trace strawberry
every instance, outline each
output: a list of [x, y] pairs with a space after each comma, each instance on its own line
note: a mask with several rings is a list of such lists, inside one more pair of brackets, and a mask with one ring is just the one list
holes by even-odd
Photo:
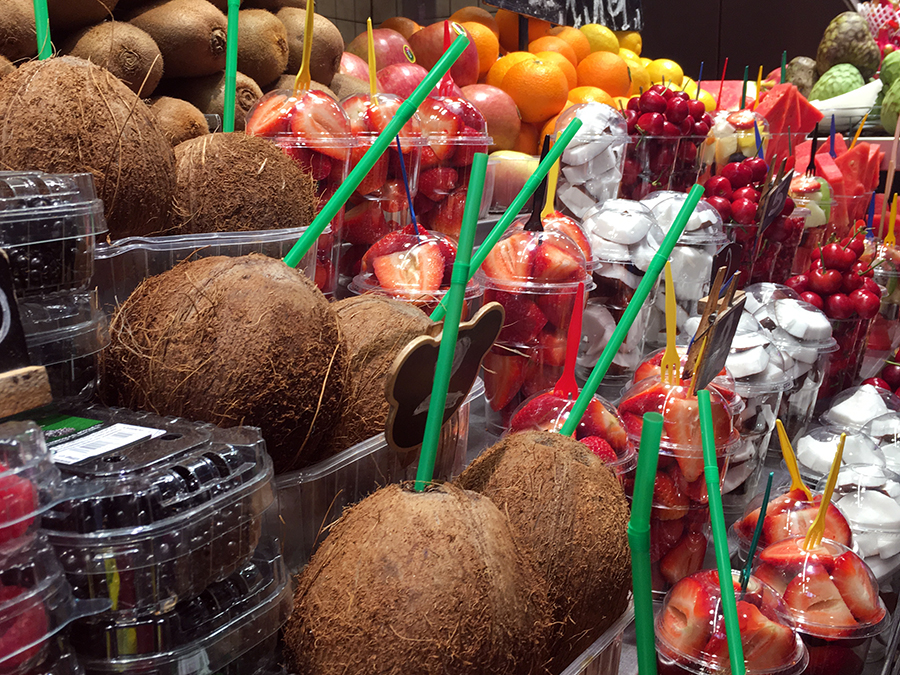
[[535, 257], [536, 243], [532, 234], [528, 232], [519, 232], [500, 240], [489, 253], [482, 264], [482, 270], [489, 277], [495, 280], [506, 282], [512, 282], [529, 278]]
[[761, 562], [765, 562], [785, 571], [786, 574], [799, 574], [806, 565], [815, 564], [822, 566], [826, 569], [831, 569], [834, 562], [833, 546], [822, 544], [807, 551], [803, 547], [805, 535], [800, 535], [779, 541], [764, 548], [759, 556]]
[[790, 511], [766, 516], [763, 526], [763, 532], [760, 542], [762, 546], [767, 546], [772, 543], [797, 535], [805, 535], [817, 515], [815, 509], [804, 509], [797, 511]]
[[661, 386], [654, 386], [641, 390], [634, 395], [620, 403], [618, 410], [620, 414], [627, 412], [636, 415], [640, 418], [647, 412], [662, 412], [665, 403], [666, 393], [665, 389]]
[[414, 209], [417, 217], [421, 219], [424, 215], [437, 207], [436, 203], [425, 196], [419, 191], [415, 196], [413, 200]]
[[[45, 606], [40, 603], [33, 604], [29, 603], [13, 617], [8, 619], [0, 619], [0, 664], [5, 672], [19, 672], [19, 667], [36, 657], [44, 646], [45, 642], [39, 640], [46, 635], [50, 627]], [[17, 586], [0, 586], [0, 604], [4, 604], [24, 594], [28, 593], [28, 589]], [[23, 650], [28, 644], [33, 646]], [[23, 672], [31, 670], [25, 668]]]
[[592, 250], [590, 242], [581, 226], [572, 218], [563, 214], [558, 211], [554, 211], [541, 219], [544, 231], [556, 232], [565, 235], [575, 243], [581, 251], [587, 261], [591, 260], [592, 256]]
[[707, 540], [702, 534], [689, 533], [679, 543], [660, 560], [660, 572], [669, 584], [674, 584], [700, 569], [706, 552]]
[[439, 165], [442, 163], [430, 146], [426, 146], [421, 149], [420, 168], [420, 172]]
[[510, 424], [510, 431], [520, 431], [534, 429], [549, 431], [559, 430], [568, 416], [568, 411], [572, 408], [572, 403], [563, 399], [553, 392], [547, 392], [530, 399], [512, 418]]
[[[366, 113], [367, 124], [375, 134], [380, 134], [391, 120], [397, 113], [402, 102], [397, 98], [386, 96], [376, 95], [375, 99], [367, 106]], [[421, 133], [418, 122], [413, 117], [401, 129], [399, 133], [401, 145], [404, 154], [411, 152], [414, 146], [409, 141], [414, 138], [421, 138]], [[363, 95], [368, 99], [370, 95]]]
[[[672, 646], [685, 656], [698, 657], [700, 649], [706, 645], [711, 635], [711, 620], [715, 607], [715, 603], [701, 582], [693, 578], [684, 578], [670, 592], [669, 599], [659, 623], [659, 631]], [[661, 562], [660, 571], [667, 578]], [[676, 551], [677, 547], [666, 556]]]
[[426, 219], [428, 228], [458, 240], [464, 211], [466, 194], [465, 188], [458, 188], [452, 193], [433, 210], [427, 214]]
[[487, 153], [488, 147], [487, 143], [483, 141], [484, 134], [469, 126], [464, 126], [461, 130], [458, 137], [458, 146], [453, 158], [453, 164], [460, 167], [466, 167], [471, 165], [476, 152]]
[[624, 412], [620, 410], [619, 414], [628, 435], [635, 438], [639, 438], [642, 430], [642, 417], [629, 412]]
[[409, 234], [405, 227], [404, 230], [391, 232], [381, 238], [368, 249], [362, 259], [362, 263], [361, 268], [363, 272], [368, 272], [372, 271], [372, 262], [375, 258], [411, 248], [420, 241], [420, 237], [414, 234]]
[[684, 531], [684, 519], [668, 520], [660, 520], [653, 518], [650, 522], [650, 556], [651, 562], [656, 562], [669, 552], [678, 542]]
[[[689, 397], [684, 389], [671, 389], [667, 396], [663, 413], [665, 434], [668, 440], [677, 446], [694, 452], [685, 453], [683, 470], [688, 481], [693, 483], [702, 473], [703, 468], [702, 451], [702, 444], [699, 421], [699, 407], [695, 397]], [[717, 447], [721, 447], [728, 441], [731, 427], [731, 415], [717, 397], [712, 401], [714, 436]]]
[[369, 247], [365, 245], [349, 245], [342, 250], [339, 259], [339, 273], [343, 276], [352, 278], [361, 273], [362, 259]]
[[847, 551], [835, 559], [831, 577], [842, 598], [853, 615], [858, 621], [874, 624], [881, 620], [885, 613], [885, 609], [879, 601], [877, 589], [871, 578], [871, 574], [863, 561], [853, 551]]
[[485, 390], [486, 398], [494, 411], [499, 411], [509, 405], [521, 388], [524, 381], [525, 373], [526, 358], [512, 351], [494, 346], [485, 356], [483, 361]]
[[533, 277], [536, 282], [545, 282], [552, 283], [576, 281], [583, 280], [586, 275], [583, 263], [579, 261], [572, 255], [572, 251], [567, 250], [552, 240], [545, 240], [537, 247], [532, 272]]
[[825, 567], [817, 564], [807, 564], [804, 573], [796, 575], [788, 584], [783, 597], [799, 627], [804, 630], [811, 629], [817, 634], [839, 637], [843, 629], [856, 626], [855, 619]]
[[[797, 501], [805, 501], [805, 496], [801, 489], [797, 489], [783, 494], [770, 500], [767, 505], [767, 518], [771, 516], [788, 512]], [[740, 535], [746, 539], [751, 539], [755, 531], [756, 525], [762, 508], [757, 508], [735, 524], [735, 529]], [[778, 537], [780, 538], [765, 542], [761, 539], [760, 544], [764, 546], [785, 537]]]
[[[332, 261], [326, 257], [323, 257], [321, 254], [317, 256], [314, 281], [319, 290], [326, 292], [333, 291], [335, 280], [335, 269]], [[2, 539], [2, 532], [0, 532], [0, 539]]]
[[374, 272], [380, 285], [386, 290], [395, 290], [431, 292], [439, 290], [444, 271], [444, 261], [437, 243], [426, 241], [416, 245], [410, 249], [375, 258], [372, 263]]
[[[784, 664], [792, 662], [797, 648], [794, 631], [790, 627], [767, 618], [757, 606], [739, 599], [736, 603], [741, 640], [746, 668], [755, 672], [771, 672], [783, 668]], [[726, 666], [729, 662], [728, 647], [723, 618], [718, 613], [716, 624], [717, 629], [704, 649], [717, 663]]]
[[450, 193], [457, 187], [459, 177], [456, 169], [449, 167], [435, 167], [422, 172], [419, 178], [419, 191], [428, 198], [433, 201], [438, 202], [447, 198]]
[[628, 443], [627, 433], [619, 419], [600, 402], [596, 400], [591, 400], [588, 405], [587, 409], [576, 432], [576, 436], [588, 435], [602, 437], [620, 454], [626, 450]]
[[538, 305], [547, 317], [549, 322], [556, 326], [569, 326], [574, 309], [576, 294], [575, 292], [560, 291], [559, 293], [546, 294], [537, 296], [536, 301]]
[[585, 445], [606, 464], [617, 462], [618, 457], [613, 449], [605, 439], [597, 436], [591, 436], [580, 439], [580, 442]]
[[317, 147], [322, 153], [343, 161], [347, 150], [338, 144], [324, 143], [327, 139], [350, 138], [350, 124], [346, 114], [338, 104], [326, 94], [313, 90], [304, 93], [301, 99], [295, 104], [290, 123], [290, 130], [308, 141], [321, 144]]
[[[842, 544], [849, 547], [851, 543], [852, 533], [848, 523], [841, 512], [833, 504], [829, 504], [828, 508], [825, 515], [825, 527], [823, 537]], [[817, 512], [821, 501], [821, 496], [816, 496], [815, 509]]]
[[390, 228], [386, 222], [382, 211], [377, 201], [365, 200], [363, 202], [349, 210], [344, 215], [340, 230], [340, 237], [342, 241], [354, 244], [363, 244], [370, 245], [375, 243], [390, 232]]
[[551, 326], [546, 326], [537, 337], [538, 344], [536, 348], [541, 351], [533, 357], [548, 365], [560, 367], [565, 365], [566, 358], [567, 336], [564, 332], [553, 330]]
[[[695, 503], [704, 504], [708, 504], [708, 494], [706, 482], [704, 474], [701, 474], [695, 481], [687, 483], [686, 492], [691, 501]], [[676, 453], [676, 460], [678, 460], [680, 467], [684, 459], [679, 460], [679, 453]]]
[[493, 292], [490, 299], [499, 301], [505, 311], [505, 318], [503, 327], [498, 338], [498, 342], [521, 345], [531, 343], [540, 333], [547, 322], [546, 318], [535, 303], [525, 297], [499, 292]]
[[753, 573], [756, 578], [772, 587], [779, 595], [783, 595], [787, 587], [788, 580], [780, 568], [768, 563], [761, 563]]
[[439, 100], [428, 96], [419, 107], [418, 111], [421, 123], [422, 133], [428, 137], [430, 148], [438, 161], [449, 161], [454, 153], [455, 147], [453, 140], [461, 131], [463, 124], [461, 119], [453, 113]]
[[654, 490], [654, 502], [663, 508], [655, 508], [652, 515], [661, 520], [673, 520], [682, 518], [687, 514], [689, 506], [689, 500], [686, 494], [682, 492], [670, 476], [664, 473], [658, 473], [655, 479]]
[[378, 133], [380, 130], [374, 128], [369, 121], [368, 115], [368, 111], [370, 107], [370, 98], [368, 94], [357, 94], [344, 99], [340, 104], [349, 119], [351, 132], [355, 135], [363, 134]]
[[562, 368], [543, 363], [539, 359], [529, 358], [526, 368], [525, 379], [523, 386], [523, 393], [527, 396], [532, 396], [541, 392], [553, 389], [561, 374]]
[[[38, 506], [38, 496], [33, 484], [30, 480], [11, 473], [5, 476], [1, 475], [9, 470], [6, 465], [0, 462], [0, 544], [23, 535], [34, 521], [33, 516], [25, 517], [29, 514], [33, 513]], [[18, 521], [10, 525], [4, 525], [13, 521]]]
[[290, 120], [293, 110], [295, 99], [279, 91], [273, 91], [261, 98], [247, 116], [245, 127], [245, 134], [253, 136], [271, 137], [288, 131], [290, 127]]
[[486, 122], [484, 117], [477, 107], [464, 97], [450, 95], [440, 100], [445, 107], [459, 118], [464, 126], [469, 128], [473, 134], [484, 135], [477, 129], [486, 129]]
[[[387, 154], [382, 154], [375, 162], [369, 172], [363, 178], [356, 190], [357, 194], [362, 195], [368, 195], [375, 192], [382, 187], [387, 179], [388, 165], [388, 158]], [[358, 159], [352, 163], [354, 168], [358, 162]]]
[[401, 181], [393, 179], [385, 181], [378, 196], [381, 209], [386, 213], [394, 214], [407, 212], [409, 208], [409, 204], [405, 188]]

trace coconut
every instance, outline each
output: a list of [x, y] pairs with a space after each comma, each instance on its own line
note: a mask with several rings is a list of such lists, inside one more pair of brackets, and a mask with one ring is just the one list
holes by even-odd
[[384, 487], [345, 512], [299, 577], [294, 599], [294, 610], [285, 628], [285, 655], [293, 672], [323, 674], [396, 673], [474, 675], [523, 675], [536, 672], [548, 634], [547, 590], [526, 549], [517, 543], [504, 515], [485, 497], [444, 484], [419, 493], [397, 484]]
[[[188, 101], [206, 114], [216, 114], [223, 117], [224, 107], [225, 74], [221, 72], [206, 77], [184, 78], [163, 81], [160, 86], [161, 94]], [[237, 71], [235, 83], [235, 130], [244, 130], [246, 115], [263, 93], [254, 80]]]
[[108, 70], [119, 78], [135, 93], [145, 98], [152, 94], [163, 74], [163, 60], [159, 49], [151, 37], [143, 30], [126, 22], [108, 21], [83, 30], [70, 37], [62, 46], [62, 51], [72, 56], [86, 59]]
[[98, 23], [112, 17], [113, 11], [117, 4], [117, 0], [47, 0], [47, 7], [50, 25], [54, 35], [65, 34], [78, 29]]
[[200, 420], [223, 426], [248, 425], [260, 427], [278, 473], [314, 460], [318, 438], [334, 424], [339, 414], [346, 360], [337, 320], [325, 297], [305, 275], [276, 259], [253, 254], [240, 257], [210, 257], [181, 263], [170, 270], [144, 281], [116, 311], [110, 322], [110, 344], [100, 355], [101, 396], [107, 404]]
[[200, 110], [188, 102], [180, 99], [168, 97], [155, 97], [148, 101], [151, 110], [161, 130], [172, 145], [174, 147], [183, 142], [209, 133], [209, 127], [205, 116]]
[[422, 310], [410, 304], [375, 295], [363, 295], [342, 300], [332, 305], [336, 312], [349, 358], [348, 381], [343, 411], [326, 444], [327, 453], [338, 453], [364, 440], [383, 432], [389, 409], [385, 393], [385, 385], [388, 374], [398, 354], [415, 338], [439, 331], [439, 325], [431, 321]]
[[556, 433], [546, 432], [524, 432], [508, 436], [487, 450], [457, 478], [456, 485], [488, 496], [509, 519], [514, 529], [534, 552], [538, 566], [548, 583], [554, 619], [562, 630], [551, 651], [556, 666], [566, 665], [610, 626], [626, 609], [630, 588], [630, 554], [627, 540], [628, 504], [622, 488], [613, 472], [582, 443]]
[[176, 147], [177, 185], [175, 199], [178, 223], [182, 233], [224, 232], [307, 227], [314, 217], [317, 199], [313, 177], [270, 141], [238, 132], [210, 134], [186, 141]]
[[15, 65], [9, 61], [6, 57], [0, 55], [0, 77], [11, 73], [15, 71], [16, 69]]
[[35, 20], [32, 0], [3, 0], [0, 16], [0, 53], [11, 61], [15, 62], [36, 56], [37, 51]]
[[175, 187], [175, 162], [172, 148], [158, 127], [148, 107], [124, 84], [109, 72], [85, 60], [72, 57], [62, 57], [26, 63], [0, 81], [0, 170], [41, 170], [53, 173], [92, 172], [99, 197], [104, 201], [107, 224], [112, 238], [152, 234], [170, 227], [170, 210]]

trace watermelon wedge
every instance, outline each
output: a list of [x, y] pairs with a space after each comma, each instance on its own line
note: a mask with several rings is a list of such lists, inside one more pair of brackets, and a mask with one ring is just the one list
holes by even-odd
[[[835, 152], [837, 156], [840, 156], [847, 152], [848, 147], [842, 134], [837, 132], [835, 135]], [[825, 152], [830, 154], [830, 138], [823, 139], [817, 151], [817, 155], [819, 153]]]
[[809, 164], [810, 154], [812, 150], [812, 141], [805, 141], [798, 144], [794, 147], [795, 166], [798, 172], [804, 172]]
[[846, 194], [861, 195], [865, 191], [864, 184], [865, 176], [868, 169], [868, 148], [858, 143], [853, 149], [838, 155], [835, 161], [836, 166], [840, 169], [843, 177]]
[[[722, 95], [719, 104], [719, 108], [725, 110], [736, 110], [740, 109], [743, 81], [741, 80], [725, 80], [722, 89]], [[720, 80], [701, 82], [701, 88], [712, 94], [714, 98], [718, 96]], [[751, 107], [756, 95], [756, 87], [755, 82], [747, 82], [747, 93], [746, 104]]]
[[805, 97], [803, 97], [795, 87], [794, 89], [796, 93], [799, 107], [799, 126], [795, 131], [802, 133], [805, 135], [813, 131], [814, 127], [822, 120], [823, 115], [816, 107], [811, 105]]
[[770, 129], [775, 121], [770, 115], [771, 111], [776, 107], [783, 97], [789, 94], [790, 90], [793, 85], [786, 83], [777, 85], [769, 91], [757, 107], [755, 111], [767, 119], [770, 124]]

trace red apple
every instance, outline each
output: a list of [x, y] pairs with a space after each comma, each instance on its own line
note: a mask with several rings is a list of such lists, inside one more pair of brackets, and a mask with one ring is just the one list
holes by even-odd
[[[403, 47], [409, 48], [410, 44], [399, 32], [389, 29], [380, 28], [373, 30], [373, 42], [375, 54], [376, 71], [380, 70], [390, 65], [400, 63], [410, 63]], [[352, 40], [345, 51], [357, 56], [367, 64], [367, 33], [363, 32]]]
[[524, 187], [526, 181], [536, 170], [539, 162], [538, 158], [524, 153], [511, 151], [498, 151], [490, 154], [494, 179], [493, 194], [492, 201], [505, 209]]
[[379, 90], [383, 92], [397, 95], [403, 98], [407, 98], [424, 78], [427, 74], [427, 70], [418, 64], [407, 63], [394, 64], [380, 70], [376, 74]]
[[354, 54], [345, 51], [342, 55], [339, 72], [358, 79], [368, 84], [369, 80], [369, 69], [366, 61]]
[[487, 124], [487, 132], [493, 139], [493, 145], [489, 146], [489, 151], [502, 150], [512, 150], [516, 143], [521, 127], [521, 121], [518, 109], [514, 101], [507, 93], [496, 87], [485, 84], [474, 84], [462, 88], [462, 93], [483, 115]]
[[[424, 28], [411, 36], [409, 43], [416, 56], [417, 63], [430, 70], [445, 52], [444, 41], [444, 21], [439, 21]], [[450, 70], [450, 74], [457, 85], [461, 87], [477, 83], [479, 69], [478, 52], [474, 41], [470, 37], [470, 42]], [[451, 31], [452, 38], [456, 37], [455, 32]]]

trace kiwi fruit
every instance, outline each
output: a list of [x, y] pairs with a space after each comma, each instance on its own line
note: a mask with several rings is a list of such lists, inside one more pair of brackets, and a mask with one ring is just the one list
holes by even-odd
[[11, 62], [5, 57], [0, 54], [0, 78], [15, 71], [16, 69], [15, 65]]
[[37, 56], [36, 32], [32, 0], [0, 0], [0, 54], [13, 62]]
[[140, 96], [147, 97], [154, 91], [162, 76], [164, 66], [161, 53], [153, 39], [143, 30], [127, 22], [109, 21], [81, 30], [63, 43], [62, 48], [63, 53], [89, 60], [106, 69], [121, 80], [133, 91]]
[[[224, 92], [225, 76], [223, 71], [209, 76], [192, 78], [182, 78], [171, 80], [163, 80], [158, 93], [188, 101], [205, 114], [216, 114], [222, 116], [224, 112]], [[237, 71], [236, 78], [235, 105], [235, 130], [244, 130], [246, 115], [263, 93], [254, 80]]]
[[[310, 74], [312, 79], [330, 86], [334, 74], [338, 72], [344, 48], [344, 42], [340, 32], [332, 22], [318, 14], [314, 14], [313, 41], [310, 59]], [[278, 11], [277, 16], [285, 26], [288, 35], [289, 55], [286, 72], [298, 72], [301, 66], [305, 27], [305, 11], [297, 8], [285, 7]]]
[[76, 30], [93, 25], [112, 17], [118, 0], [47, 0], [47, 6], [51, 30], [53, 35], [64, 35]]
[[187, 101], [170, 97], [161, 96], [150, 99], [148, 103], [160, 129], [173, 147], [187, 140], [209, 133], [208, 123], [202, 111]]
[[338, 100], [342, 100], [350, 96], [360, 94], [369, 94], [369, 89], [368, 85], [357, 78], [341, 73], [336, 73], [333, 78], [331, 84], [331, 89], [336, 95]]
[[254, 80], [263, 88], [279, 78], [284, 71], [288, 61], [287, 33], [283, 23], [273, 14], [261, 9], [248, 9], [239, 11], [238, 47], [237, 69]]
[[157, 44], [164, 59], [166, 78], [207, 76], [225, 69], [227, 20], [223, 13], [206, 0], [158, 0], [150, 4], [139, 7], [126, 15], [129, 22], [147, 32]]

